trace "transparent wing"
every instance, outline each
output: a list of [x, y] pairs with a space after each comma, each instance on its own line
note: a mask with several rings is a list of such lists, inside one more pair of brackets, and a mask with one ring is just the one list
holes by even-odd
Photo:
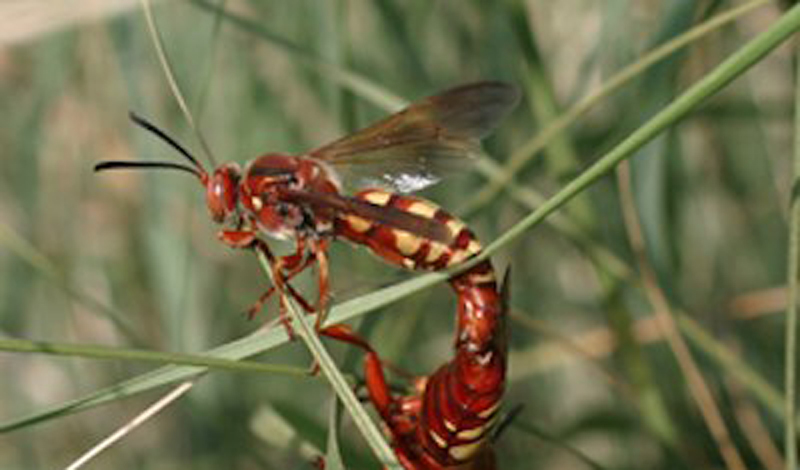
[[519, 90], [512, 85], [500, 82], [479, 82], [454, 88], [437, 95], [418, 101], [401, 111], [339, 140], [309, 152], [308, 156], [322, 160], [336, 167], [345, 177], [363, 185], [376, 185], [391, 188], [401, 193], [416, 191], [437, 182], [443, 174], [469, 167], [469, 160], [480, 152], [480, 139], [488, 135], [519, 101]]

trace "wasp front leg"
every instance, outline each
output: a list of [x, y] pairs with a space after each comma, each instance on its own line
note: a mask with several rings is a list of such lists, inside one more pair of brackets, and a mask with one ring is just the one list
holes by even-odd
[[[295, 253], [277, 258], [273, 264], [274, 268], [276, 281], [284, 284], [289, 292], [303, 307], [307, 313], [317, 312], [317, 318], [315, 322], [315, 329], [319, 330], [327, 312], [330, 298], [329, 277], [329, 266], [327, 252], [329, 241], [324, 238], [310, 238], [310, 246], [307, 250], [307, 238], [296, 238], [296, 246]], [[315, 263], [317, 267], [318, 281], [318, 297], [317, 302], [313, 307], [288, 284], [288, 280], [299, 274]]]
[[[329, 240], [325, 238], [312, 238], [298, 237], [296, 241], [295, 253], [288, 255], [270, 259], [271, 264], [274, 268], [274, 275], [276, 282], [284, 285], [286, 289], [303, 307], [307, 313], [317, 312], [317, 317], [315, 324], [315, 330], [320, 330], [330, 302], [329, 267], [327, 252], [329, 245]], [[317, 278], [318, 298], [316, 304], [313, 306], [289, 285], [288, 281], [314, 264], [317, 266]], [[272, 255], [264, 245], [265, 254], [268, 258]], [[281, 292], [282, 286], [276, 286]], [[257, 244], [265, 243], [257, 240]], [[268, 298], [269, 292], [263, 298]]]
[[[218, 234], [219, 239], [225, 244], [233, 248], [242, 249], [254, 249], [260, 251], [268, 259], [275, 285], [262, 294], [247, 311], [248, 318], [253, 318], [262, 308], [271, 295], [277, 290], [281, 296], [280, 303], [280, 319], [292, 337], [293, 333], [287, 314], [284, 295], [288, 294], [299, 303], [306, 313], [317, 312], [317, 318], [315, 322], [315, 328], [319, 330], [325, 317], [330, 299], [329, 276], [329, 266], [327, 254], [329, 240], [325, 238], [310, 238], [310, 247], [307, 237], [299, 237], [295, 239], [296, 243], [294, 252], [288, 255], [277, 257], [272, 253], [267, 243], [258, 238], [256, 230], [225, 230]], [[287, 282], [304, 271], [316, 262], [317, 266], [318, 280], [318, 300], [313, 306]]]
[[255, 230], [226, 230], [219, 232], [218, 237], [223, 243], [233, 248], [242, 249], [253, 249], [259, 251], [267, 258], [275, 285], [271, 287], [258, 298], [247, 310], [247, 318], [252, 318], [262, 309], [264, 304], [276, 290], [280, 295], [280, 318], [290, 336], [294, 335], [286, 314], [285, 295], [289, 295], [296, 300], [308, 314], [315, 310], [305, 298], [287, 282], [308, 267], [315, 259], [309, 255], [304, 261], [303, 257], [306, 251], [304, 239], [298, 239], [295, 253], [281, 257], [275, 257], [267, 243], [260, 239]]

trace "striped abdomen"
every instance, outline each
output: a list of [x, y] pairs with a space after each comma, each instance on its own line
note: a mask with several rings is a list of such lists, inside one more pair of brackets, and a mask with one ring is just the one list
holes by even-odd
[[[493, 274], [489, 262], [480, 264], [450, 281], [458, 295], [458, 325], [456, 333], [456, 348], [454, 358], [439, 368], [429, 379], [422, 397], [422, 407], [417, 435], [427, 454], [435, 457], [436, 461], [443, 466], [454, 466], [472, 461], [481, 451], [488, 451], [487, 444], [500, 407], [505, 385], [506, 359], [505, 305], [504, 294], [498, 293], [496, 282], [485, 279]], [[464, 468], [490, 468], [484, 459], [481, 466]]]
[[[504, 322], [505, 305], [497, 286], [494, 270], [487, 260], [452, 278], [450, 282], [457, 296], [457, 322], [454, 358], [442, 366], [427, 380], [420, 396], [394, 399], [396, 403], [417, 403], [417, 406], [396, 407], [401, 410], [391, 419], [384, 418], [393, 435], [395, 447], [405, 466], [410, 469], [469, 468], [492, 468], [490, 451], [485, 445], [497, 416], [504, 388], [506, 364], [506, 342]], [[335, 223], [337, 235], [366, 246], [374, 253], [390, 263], [414, 270], [437, 270], [456, 265], [481, 252], [481, 245], [465, 224], [431, 202], [421, 199], [373, 189], [356, 194], [356, 199], [393, 210], [410, 213], [436, 222], [446, 229], [444, 236], [440, 233], [436, 239], [349, 214], [340, 216]]]
[[435, 237], [396, 228], [389, 224], [346, 213], [338, 217], [335, 224], [337, 235], [366, 246], [377, 255], [390, 263], [412, 270], [439, 270], [458, 264], [480, 252], [481, 246], [464, 223], [449, 214], [436, 205], [423, 199], [395, 194], [379, 189], [368, 189], [357, 194], [354, 199], [392, 211], [407, 213], [433, 222], [439, 230]]

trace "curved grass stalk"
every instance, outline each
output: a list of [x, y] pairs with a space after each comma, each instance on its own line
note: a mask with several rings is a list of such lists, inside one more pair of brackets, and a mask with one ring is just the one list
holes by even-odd
[[164, 47], [160, 32], [153, 16], [151, 7], [150, 0], [141, 0], [142, 7], [146, 21], [148, 31], [150, 35], [162, 69], [164, 73], [171, 91], [177, 102], [184, 116], [191, 128], [212, 166], [216, 166], [215, 160], [210, 148], [195, 122], [194, 118], [178, 85], [172, 68]]
[[[12, 431], [60, 416], [66, 415], [93, 408], [116, 400], [122, 397], [132, 396], [163, 386], [182, 381], [199, 374], [206, 372], [208, 368], [197, 366], [169, 365], [115, 384], [70, 401], [42, 409], [30, 415], [0, 423], [0, 433]], [[442, 273], [430, 273], [368, 294], [333, 306], [328, 316], [329, 323], [341, 323], [388, 305], [447, 279], [447, 275]], [[239, 360], [257, 355], [289, 342], [284, 328], [271, 328], [257, 331], [249, 335], [205, 352], [203, 355], [222, 359]]]

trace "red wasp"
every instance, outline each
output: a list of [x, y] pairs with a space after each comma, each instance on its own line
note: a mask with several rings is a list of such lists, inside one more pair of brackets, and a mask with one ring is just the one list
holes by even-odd
[[[478, 254], [482, 247], [465, 224], [429, 201], [404, 195], [436, 183], [444, 172], [464, 167], [468, 160], [480, 152], [480, 142], [516, 104], [520, 96], [516, 87], [500, 82], [481, 82], [458, 87], [413, 103], [405, 109], [355, 133], [301, 155], [269, 153], [250, 161], [242, 171], [236, 163], [226, 163], [210, 173], [185, 148], [152, 124], [132, 114], [132, 121], [166, 141], [186, 158], [190, 164], [156, 161], [103, 161], [94, 170], [146, 168], [174, 169], [194, 174], [205, 188], [207, 206], [213, 220], [225, 226], [218, 238], [233, 248], [257, 248], [269, 256], [276, 285], [260, 297], [250, 311], [254, 314], [273, 291], [279, 291], [283, 320], [284, 293], [296, 298], [306, 311], [318, 311], [317, 324], [320, 328], [329, 297], [327, 248], [331, 240], [342, 239], [365, 246], [389, 263], [411, 270], [439, 270], [454, 266]], [[380, 361], [368, 343], [341, 325], [324, 328], [319, 332], [366, 349], [365, 376], [370, 397], [392, 436], [395, 451], [406, 469], [493, 468], [487, 437], [496, 418], [504, 386], [506, 353], [503, 296], [498, 290], [493, 268], [487, 260], [450, 279], [458, 300], [455, 358], [429, 377], [418, 381], [415, 395], [394, 398], [386, 385]], [[311, 306], [287, 281], [313, 264], [318, 267], [318, 301]], [[295, 240], [295, 252], [281, 257], [272, 256], [266, 243], [258, 236], [262, 233], [275, 238]], [[352, 196], [343, 195], [339, 174], [365, 189]]]

